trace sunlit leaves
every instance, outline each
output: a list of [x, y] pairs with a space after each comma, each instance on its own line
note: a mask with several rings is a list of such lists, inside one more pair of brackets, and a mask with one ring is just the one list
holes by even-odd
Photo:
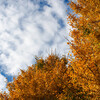
[[74, 71], [73, 72], [72, 76], [73, 80], [76, 79], [77, 83], [77, 84], [81, 84], [85, 91], [86, 91], [90, 94], [87, 95], [93, 95], [93, 100], [99, 98], [100, 90], [100, 47], [99, 49], [100, 45], [100, 1], [98, 0], [77, 0], [77, 3], [72, 2], [70, 3], [70, 7], [73, 9], [74, 13], [75, 14], [70, 14], [69, 17], [70, 25], [74, 28], [70, 33], [71, 37], [73, 38], [73, 42], [72, 42], [69, 44], [71, 47], [73, 53], [75, 57], [76, 58], [71, 61], [71, 65]]
[[43, 58], [37, 59], [36, 64], [31, 67], [30, 66], [26, 72], [25, 73], [22, 69], [21, 71], [21, 75], [18, 76], [17, 79], [15, 79], [13, 83], [9, 83], [8, 86], [9, 92], [10, 90], [9, 98], [13, 100], [21, 98], [21, 99], [26, 100], [37, 100], [41, 99], [53, 100], [59, 98], [64, 98], [64, 93], [66, 92], [65, 87], [66, 89], [66, 84], [68, 83], [69, 79], [68, 75], [66, 73], [67, 69], [66, 65], [68, 61], [67, 60], [65, 57], [62, 57], [61, 59], [56, 55], [49, 55], [49, 57], [47, 59], [43, 60]]

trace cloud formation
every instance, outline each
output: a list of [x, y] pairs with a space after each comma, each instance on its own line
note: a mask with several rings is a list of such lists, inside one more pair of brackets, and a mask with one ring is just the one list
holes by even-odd
[[[1, 68], [0, 72], [2, 72], [6, 74], [7, 75], [12, 75], [10, 76], [18, 75], [18, 73], [20, 70], [21, 69], [27, 69], [28, 64], [29, 65], [32, 65], [34, 62], [34, 57], [35, 55], [42, 56], [47, 56], [51, 51], [56, 49], [57, 52], [61, 54], [67, 54], [68, 50], [67, 49], [66, 41], [64, 37], [65, 36], [66, 36], [69, 31], [70, 27], [71, 26], [67, 25], [66, 16], [66, 11], [67, 7], [63, 0], [0, 0], [0, 70]], [[1, 75], [0, 82], [1, 84], [4, 83], [3, 77], [5, 76]], [[4, 88], [5, 86], [4, 84], [0, 89]]]
[[1, 91], [6, 90], [6, 86], [7, 80], [4, 76], [0, 74], [0, 90], [3, 90]]

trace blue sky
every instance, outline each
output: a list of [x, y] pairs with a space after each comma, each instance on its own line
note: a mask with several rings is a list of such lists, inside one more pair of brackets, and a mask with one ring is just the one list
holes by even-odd
[[0, 0], [0, 91], [2, 90], [6, 90], [7, 92], [6, 85], [7, 81], [9, 82], [13, 81], [13, 77], [18, 75], [19, 72], [20, 74], [20, 69], [26, 70], [27, 68], [27, 66], [31, 66], [36, 61], [34, 60], [35, 56], [39, 56], [46, 57], [52, 51], [57, 53], [60, 55], [67, 55], [69, 48], [66, 42], [67, 42], [65, 38], [66, 37], [70, 38], [68, 33], [70, 32], [71, 26], [69, 26], [67, 19], [67, 14], [66, 10], [70, 8], [65, 4], [69, 2], [66, 0]]

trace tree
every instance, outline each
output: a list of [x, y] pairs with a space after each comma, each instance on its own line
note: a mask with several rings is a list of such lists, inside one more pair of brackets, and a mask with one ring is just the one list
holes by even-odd
[[8, 100], [8, 95], [5, 91], [4, 93], [0, 93], [0, 100]]
[[81, 98], [84, 98], [86, 94], [81, 91], [83, 91], [82, 87], [78, 86], [75, 86], [72, 82], [72, 78], [70, 76], [69, 71], [70, 71], [66, 66], [66, 65], [68, 62], [67, 58], [65, 57], [61, 57], [63, 58], [58, 57], [57, 55], [51, 54], [45, 60], [42, 58], [37, 58], [36, 60], [36, 64], [35, 64], [30, 67], [29, 66], [27, 71], [25, 71], [21, 70], [21, 74], [15, 79], [14, 77], [14, 81], [10, 83], [8, 83], [7, 87], [9, 91], [9, 95], [8, 99], [11, 100], [44, 100], [67, 100], [65, 99], [72, 100], [81, 100]]
[[72, 76], [73, 80], [76, 80], [77, 84], [77, 85], [81, 85], [84, 89], [84, 91], [88, 92], [88, 95], [91, 95], [91, 98], [98, 100], [100, 99], [100, 0], [77, 0], [77, 3], [71, 2], [69, 4], [72, 9], [74, 12], [74, 14], [70, 14], [69, 17], [70, 24], [73, 28], [73, 29], [70, 33], [70, 34], [73, 39], [73, 40], [71, 43], [69, 40], [69, 43], [71, 47], [71, 49], [75, 58], [73, 59], [71, 59], [71, 64], [70, 66], [72, 67], [73, 71], [70, 75]]

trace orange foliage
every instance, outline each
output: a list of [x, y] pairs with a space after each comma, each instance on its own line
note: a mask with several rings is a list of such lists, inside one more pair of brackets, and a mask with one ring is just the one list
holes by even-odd
[[70, 25], [74, 28], [70, 33], [71, 37], [73, 38], [73, 42], [70, 43], [71, 49], [75, 57], [75, 59], [72, 59], [71, 63], [71, 67], [72, 67], [74, 71], [71, 75], [74, 81], [75, 78], [78, 85], [81, 84], [85, 91], [86, 91], [91, 95], [93, 96], [93, 100], [99, 100], [100, 96], [100, 0], [77, 0], [77, 3], [72, 2], [70, 3], [70, 7], [74, 10], [74, 14], [70, 14], [69, 17]]
[[73, 82], [72, 84], [72, 79], [69, 74], [69, 70], [66, 66], [66, 65], [68, 62], [68, 60], [64, 57], [60, 58], [56, 55], [51, 54], [48, 58], [44, 60], [45, 59], [41, 58], [36, 60], [36, 64], [31, 66], [32, 67], [28, 67], [28, 70], [26, 72], [22, 70], [21, 69], [21, 74], [15, 79], [14, 80], [12, 83], [8, 83], [9, 97], [10, 100], [45, 100], [61, 100], [66, 99], [71, 100], [75, 98], [78, 100], [81, 100], [78, 98], [84, 98], [84, 96], [79, 96], [81, 95], [85, 95], [85, 93], [80, 93], [82, 92], [82, 88], [79, 86], [74, 86]]
[[8, 100], [8, 95], [5, 91], [4, 93], [0, 93], [0, 100]]

